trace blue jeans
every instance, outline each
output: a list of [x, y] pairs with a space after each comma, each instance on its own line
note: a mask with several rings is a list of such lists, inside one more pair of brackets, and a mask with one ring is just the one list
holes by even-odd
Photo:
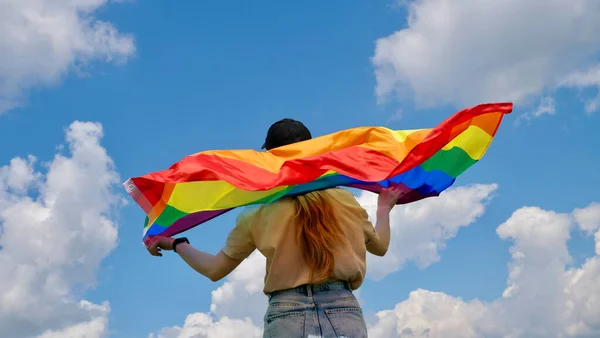
[[367, 328], [360, 305], [350, 289], [347, 282], [336, 281], [315, 285], [304, 285], [291, 289], [274, 292], [268, 295], [269, 303], [264, 319], [264, 338], [304, 338], [308, 337], [331, 338], [345, 337], [350, 338], [367, 338]]

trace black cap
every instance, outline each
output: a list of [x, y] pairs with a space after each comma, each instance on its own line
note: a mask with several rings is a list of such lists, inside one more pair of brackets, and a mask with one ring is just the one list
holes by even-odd
[[285, 118], [273, 124], [269, 129], [264, 143], [262, 149], [268, 150], [286, 145], [311, 139], [312, 137], [310, 132], [306, 126], [302, 122], [287, 118]]

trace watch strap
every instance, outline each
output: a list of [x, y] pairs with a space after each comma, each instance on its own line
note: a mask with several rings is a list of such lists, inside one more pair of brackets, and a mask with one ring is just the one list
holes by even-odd
[[178, 244], [185, 243], [190, 244], [189, 240], [185, 237], [181, 237], [174, 240], [172, 246], [174, 252], [177, 253], [177, 252], [176, 248]]

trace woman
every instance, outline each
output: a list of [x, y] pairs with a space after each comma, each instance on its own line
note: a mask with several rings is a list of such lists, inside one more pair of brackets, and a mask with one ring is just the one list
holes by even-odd
[[[175, 250], [189, 266], [213, 281], [218, 281], [230, 273], [257, 248], [267, 259], [264, 293], [269, 297], [269, 305], [264, 320], [264, 337], [347, 337], [356, 338], [367, 337], [367, 331], [361, 308], [352, 291], [358, 289], [364, 280], [366, 269], [366, 251], [382, 257], [387, 251], [390, 240], [389, 214], [402, 193], [394, 188], [384, 189], [378, 197], [377, 224], [373, 226], [364, 210], [348, 190], [333, 188], [282, 199], [240, 216], [235, 227], [228, 236], [225, 246], [216, 256], [194, 249], [186, 238], [155, 237], [147, 247], [151, 255], [162, 256], [161, 250]], [[301, 122], [284, 118], [269, 128], [263, 149], [269, 150], [285, 145], [310, 139], [311, 133]]]

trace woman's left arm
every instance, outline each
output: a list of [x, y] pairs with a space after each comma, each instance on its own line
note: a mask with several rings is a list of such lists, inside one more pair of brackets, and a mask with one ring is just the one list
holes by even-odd
[[[228, 256], [221, 250], [216, 256], [196, 249], [186, 243], [181, 243], [177, 245], [177, 252], [180, 256], [188, 265], [201, 274], [205, 276], [214, 282], [219, 281], [233, 271], [244, 259], [235, 259]], [[161, 250], [173, 250], [173, 243], [174, 239], [166, 237], [159, 236], [154, 238], [148, 243], [147, 248], [150, 253], [155, 256], [162, 256]]]
[[221, 249], [216, 256], [196, 249], [186, 243], [177, 244], [177, 252], [180, 256], [188, 265], [201, 274], [205, 276], [215, 283], [225, 277], [235, 269], [243, 260], [234, 259], [224, 254]]

